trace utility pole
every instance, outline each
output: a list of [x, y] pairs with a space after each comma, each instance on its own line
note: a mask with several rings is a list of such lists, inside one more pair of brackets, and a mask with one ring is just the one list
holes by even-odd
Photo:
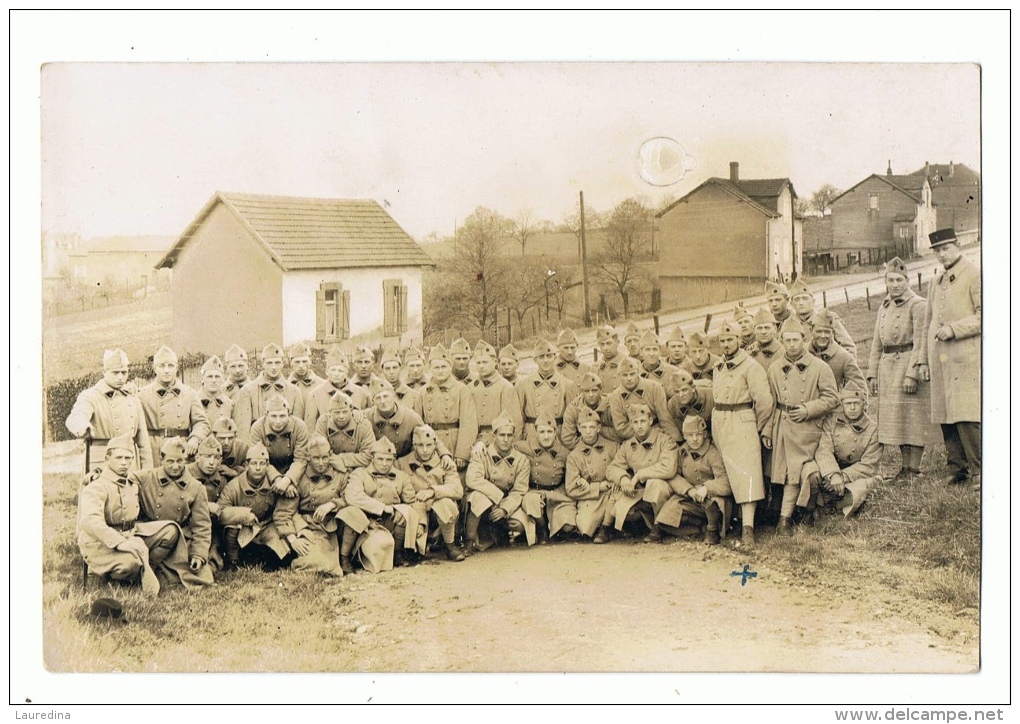
[[580, 205], [580, 236], [583, 290], [584, 312], [584, 321], [585, 327], [591, 327], [591, 320], [589, 294], [589, 281], [587, 261], [585, 221], [583, 191], [579, 191]]

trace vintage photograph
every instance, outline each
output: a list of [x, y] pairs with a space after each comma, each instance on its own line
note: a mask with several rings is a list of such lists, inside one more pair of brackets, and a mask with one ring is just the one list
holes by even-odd
[[982, 71], [976, 62], [57, 62], [39, 67], [41, 143], [42, 660], [53, 673], [693, 673], [978, 674], [982, 667]]

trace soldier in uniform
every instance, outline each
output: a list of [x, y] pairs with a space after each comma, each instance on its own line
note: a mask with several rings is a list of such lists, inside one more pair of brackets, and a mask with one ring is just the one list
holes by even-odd
[[514, 449], [517, 432], [514, 422], [504, 413], [493, 421], [494, 441], [481, 453], [473, 456], [467, 470], [466, 483], [468, 511], [465, 528], [466, 554], [470, 555], [491, 547], [495, 531], [507, 531], [511, 545], [517, 537], [524, 534], [530, 546], [536, 541], [535, 521], [520, 508], [529, 488], [530, 463], [527, 457]]
[[329, 443], [321, 435], [313, 435], [308, 442], [308, 465], [303, 475], [296, 483], [297, 497], [278, 499], [273, 511], [273, 522], [279, 534], [286, 542], [295, 556], [290, 567], [296, 571], [310, 571], [341, 577], [344, 573], [339, 563], [339, 552], [337, 512], [346, 506], [343, 493], [345, 478], [331, 468]]
[[[77, 527], [77, 543], [90, 573], [119, 581], [137, 581], [140, 577], [143, 590], [146, 594], [157, 595], [161, 584], [151, 568], [177, 552], [180, 530], [171, 521], [139, 522], [140, 508], [138, 483], [128, 475], [136, 460], [136, 439], [125, 434], [110, 439], [106, 446], [104, 464], [85, 477], [79, 496]], [[189, 562], [184, 558], [183, 564], [186, 568]]]
[[174, 437], [186, 438], [186, 452], [188, 456], [193, 456], [200, 442], [210, 433], [209, 423], [198, 394], [192, 389], [177, 380], [178, 362], [177, 355], [165, 345], [154, 353], [153, 364], [156, 375], [155, 380], [139, 390], [138, 396], [144, 411], [149, 434], [153, 460], [157, 459], [164, 440]]
[[222, 449], [221, 466], [221, 473], [231, 479], [242, 472], [246, 462], [248, 445], [237, 439], [237, 429], [236, 424], [231, 418], [220, 418], [213, 422], [211, 427], [212, 433], [220, 444]]
[[[809, 338], [813, 327], [815, 311], [815, 298], [802, 279], [798, 279], [790, 288], [791, 302], [795, 313], [804, 329]], [[834, 338], [836, 343], [848, 352], [855, 360], [857, 353], [856, 346], [840, 318], [830, 310]]]
[[470, 364], [471, 354], [471, 349], [469, 344], [464, 338], [458, 338], [451, 345], [449, 352], [449, 358], [451, 363], [453, 376], [457, 381], [467, 384], [471, 376]]
[[144, 468], [153, 467], [153, 458], [144, 412], [138, 399], [126, 386], [129, 372], [127, 355], [120, 349], [105, 351], [103, 357], [103, 379], [79, 394], [65, 423], [68, 430], [76, 437], [91, 436], [91, 453], [97, 460], [105, 451], [105, 447], [112, 438], [126, 436], [133, 440], [136, 449], [134, 457], [138, 465]]
[[325, 381], [311, 370], [311, 350], [308, 344], [299, 343], [292, 346], [290, 350], [290, 365], [291, 371], [288, 381], [300, 392], [302, 399], [302, 406], [306, 414], [312, 399], [313, 390]]
[[375, 358], [374, 354], [370, 348], [364, 345], [358, 345], [354, 350], [351, 361], [354, 369], [354, 374], [349, 381], [345, 391], [351, 398], [354, 405], [359, 409], [365, 409], [370, 406], [376, 390], [382, 379], [374, 374]]
[[[762, 434], [763, 445], [772, 450], [771, 483], [784, 486], [779, 526], [780, 535], [793, 536], [792, 517], [797, 506], [809, 508], [811, 485], [818, 485], [818, 475], [806, 464], [814, 459], [821, 435], [821, 420], [840, 403], [834, 376], [827, 364], [806, 352], [805, 331], [797, 317], [792, 316], [783, 323], [780, 334], [785, 354], [770, 367], [767, 374], [775, 406], [771, 420]], [[812, 522], [810, 517], [804, 517], [807, 524]]]
[[349, 397], [344, 392], [337, 392], [332, 397], [326, 414], [319, 418], [314, 433], [328, 439], [332, 452], [331, 463], [334, 469], [344, 475], [357, 468], [367, 466], [371, 460], [371, 448], [375, 440], [372, 423], [363, 416], [355, 417], [353, 406]]
[[646, 401], [630, 402], [628, 414], [633, 435], [621, 444], [607, 470], [607, 478], [614, 486], [613, 496], [604, 524], [608, 527], [614, 524], [617, 531], [622, 531], [625, 523], [638, 515], [648, 528], [644, 542], [656, 542], [661, 540], [661, 534], [654, 520], [671, 493], [670, 483], [677, 473], [677, 444], [674, 439], [653, 427], [653, 411]]
[[558, 354], [556, 361], [556, 370], [561, 376], [577, 385], [584, 374], [591, 371], [591, 366], [576, 359], [576, 355], [578, 344], [578, 338], [574, 331], [568, 328], [560, 332], [556, 343]]
[[610, 394], [608, 403], [614, 428], [618, 437], [622, 440], [628, 440], [635, 435], [629, 416], [629, 408], [636, 401], [645, 402], [653, 412], [653, 425], [675, 441], [680, 438], [680, 431], [670, 415], [664, 390], [658, 382], [640, 377], [640, 362], [627, 356], [620, 364], [620, 386]]
[[562, 425], [564, 412], [568, 403], [580, 393], [576, 385], [558, 373], [555, 368], [556, 351], [552, 344], [542, 338], [538, 340], [533, 354], [538, 369], [522, 381], [518, 390], [524, 421], [522, 439], [526, 439], [534, 430], [535, 422], [540, 411], [549, 409], [554, 416], [557, 426]]
[[[375, 439], [386, 437], [393, 443], [397, 459], [412, 452], [414, 430], [425, 424], [420, 416], [413, 410], [398, 403], [391, 387], [385, 381], [379, 384], [374, 397], [375, 405], [364, 412], [364, 418], [371, 424]], [[448, 449], [439, 442], [439, 451], [446, 469], [455, 469], [455, 464]]]
[[630, 322], [627, 326], [624, 335], [623, 340], [627, 355], [635, 359], [640, 359], [640, 345], [641, 333], [634, 322]]
[[666, 362], [675, 367], [680, 367], [685, 364], [687, 357], [687, 340], [681, 327], [678, 325], [672, 329], [665, 342], [666, 350]]
[[606, 394], [612, 394], [620, 384], [619, 368], [624, 356], [620, 352], [618, 335], [613, 327], [606, 325], [599, 327], [596, 331], [596, 341], [601, 357], [594, 370], [601, 380], [603, 389]]
[[401, 381], [401, 363], [397, 354], [391, 350], [387, 350], [383, 353], [380, 363], [380, 367], [383, 380], [390, 384], [398, 404], [411, 409], [421, 417], [422, 411], [418, 393]]
[[576, 501], [567, 495], [565, 487], [566, 464], [568, 451], [559, 440], [559, 428], [551, 410], [546, 409], [539, 413], [535, 422], [535, 429], [526, 440], [518, 441], [514, 447], [528, 457], [530, 464], [529, 491], [525, 494], [521, 507], [528, 516], [536, 521], [536, 535], [538, 544], [544, 544], [559, 534], [567, 535], [576, 532]]
[[404, 359], [404, 382], [413, 391], [418, 392], [426, 386], [428, 381], [425, 368], [425, 359], [421, 351], [416, 348], [411, 348], [406, 353]]
[[[316, 430], [320, 419], [328, 416], [330, 403], [335, 394], [342, 391], [347, 395], [348, 375], [348, 365], [345, 357], [338, 349], [332, 348], [326, 357], [326, 379], [314, 388], [311, 394], [310, 404], [306, 405], [304, 419], [306, 426], [310, 432]], [[364, 408], [353, 405], [357, 409]]]
[[273, 520], [273, 513], [278, 497], [268, 478], [269, 452], [263, 444], [255, 443], [248, 448], [244, 472], [230, 481], [221, 491], [218, 501], [220, 523], [224, 528], [223, 545], [224, 571], [232, 569], [243, 563], [257, 563], [268, 569], [277, 568], [290, 552], [288, 545], [283, 541]]
[[187, 456], [184, 441], [180, 438], [169, 438], [163, 444], [161, 450], [161, 465], [157, 468], [132, 472], [128, 476], [138, 484], [141, 519], [158, 523], [170, 521], [178, 526], [187, 549], [188, 566], [167, 565], [165, 561], [154, 567], [158, 576], [167, 580], [179, 580], [187, 589], [214, 584], [212, 570], [208, 564], [212, 537], [212, 526], [205, 487], [191, 476], [186, 469]]
[[270, 463], [268, 476], [275, 492], [279, 495], [290, 498], [294, 497], [297, 492], [294, 484], [304, 474], [307, 463], [307, 446], [309, 435], [307, 428], [302, 420], [290, 413], [286, 399], [277, 394], [268, 398], [265, 404], [266, 413], [252, 425], [251, 440], [253, 445], [258, 444], [264, 445], [268, 451]]
[[500, 350], [498, 359], [499, 371], [501, 376], [517, 388], [520, 380], [518, 374], [519, 360], [519, 356], [517, 351], [512, 344], [507, 344]]
[[837, 385], [837, 389], [841, 389], [848, 384], [865, 389], [865, 378], [854, 356], [834, 342], [834, 317], [828, 309], [822, 309], [813, 316], [812, 323], [812, 331], [810, 353], [826, 362], [832, 371]]
[[233, 400], [223, 391], [224, 377], [224, 372], [222, 364], [218, 357], [214, 356], [206, 360], [201, 367], [201, 387], [199, 391], [199, 400], [204, 410], [207, 421], [210, 425], [219, 418], [232, 416]]
[[869, 492], [879, 481], [879, 467], [881, 455], [877, 423], [865, 413], [866, 393], [863, 388], [848, 384], [840, 393], [842, 405], [824, 419], [821, 438], [807, 477], [815, 481], [812, 486], [809, 512], [812, 516], [815, 506], [840, 510], [846, 518], [855, 513], [866, 500]]
[[595, 543], [606, 543], [609, 538], [609, 528], [603, 524], [609, 509], [613, 486], [607, 477], [607, 469], [619, 446], [617, 442], [604, 437], [600, 432], [605, 429], [599, 414], [589, 408], [582, 408], [577, 415], [578, 442], [567, 458], [565, 491], [576, 503], [576, 523], [578, 531], [583, 537], [593, 538]]
[[789, 306], [790, 300], [790, 294], [789, 290], [785, 284], [781, 282], [777, 283], [776, 282], [766, 281], [766, 297], [770, 311], [777, 325], [781, 325], [792, 312]]
[[660, 384], [666, 393], [667, 399], [674, 392], [668, 386], [669, 378], [676, 368], [661, 359], [662, 348], [653, 330], [646, 330], [640, 341], [640, 349], [642, 369], [639, 374], [641, 378], [654, 380]]
[[464, 384], [453, 378], [451, 364], [445, 349], [442, 345], [436, 345], [430, 352], [431, 380], [421, 393], [424, 422], [432, 427], [440, 441], [453, 456], [458, 471], [466, 469], [472, 447], [478, 438], [477, 415], [472, 394]]
[[741, 304], [739, 303], [734, 307], [732, 320], [737, 326], [740, 332], [740, 343], [741, 349], [745, 350], [748, 354], [753, 355], [756, 344], [756, 337], [754, 327], [754, 318], [751, 312]]
[[[667, 408], [674, 422], [681, 431], [681, 438], [683, 438], [683, 421], [690, 416], [696, 416], [705, 420], [707, 428], [710, 432], [711, 417], [714, 406], [714, 400], [711, 386], [697, 385], [689, 373], [682, 369], [676, 369], [671, 376], [671, 389], [677, 391], [668, 399]], [[683, 440], [678, 441], [682, 444]]]
[[682, 423], [685, 442], [679, 449], [678, 475], [671, 481], [672, 496], [665, 503], [656, 518], [656, 522], [662, 531], [679, 537], [685, 535], [693, 524], [700, 530], [702, 521], [707, 521], [704, 542], [709, 545], [718, 545], [721, 539], [719, 530], [724, 529], [732, 503], [732, 494], [722, 456], [717, 447], [710, 441], [704, 419], [697, 416], [688, 416]]
[[275, 394], [283, 395], [292, 414], [299, 419], [304, 419], [304, 398], [294, 385], [282, 377], [284, 354], [282, 348], [275, 344], [268, 344], [262, 349], [261, 356], [263, 370], [256, 378], [242, 387], [236, 400], [233, 415], [238, 428], [238, 437], [247, 444], [251, 439], [251, 430], [254, 422], [265, 415], [266, 410], [265, 405], [267, 399]]
[[695, 381], [703, 381], [711, 382], [714, 370], [721, 364], [721, 358], [717, 355], [711, 353], [708, 347], [708, 338], [702, 332], [694, 332], [689, 336], [688, 356], [685, 368]]
[[783, 351], [782, 346], [778, 340], [778, 327], [776, 319], [768, 309], [761, 307], [757, 311], [754, 318], [754, 326], [756, 341], [755, 349], [751, 355], [753, 359], [761, 365], [765, 371], [771, 364]]
[[[222, 464], [223, 447], [214, 435], [210, 434], [200, 444], [193, 463], [186, 465], [186, 472], [205, 488], [208, 509], [211, 520], [212, 531], [208, 562], [216, 570], [222, 570], [223, 564], [220, 542], [222, 538], [222, 527], [219, 523], [219, 507], [217, 502], [220, 494], [229, 480]], [[231, 479], [237, 474], [230, 474]]]
[[927, 313], [925, 319], [929, 370], [919, 369], [920, 375], [931, 374], [931, 421], [940, 424], [947, 452], [948, 475], [943, 479], [946, 484], [970, 483], [976, 490], [980, 488], [981, 450], [981, 272], [961, 254], [954, 229], [941, 229], [929, 235], [931, 247], [944, 269], [933, 278], [929, 288]]
[[227, 379], [224, 385], [223, 392], [230, 398], [232, 402], [236, 403], [241, 388], [250, 381], [248, 358], [246, 351], [237, 344], [233, 344], [225, 353], [224, 358]]
[[579, 423], [585, 410], [590, 410], [598, 416], [601, 422], [600, 434], [607, 440], [619, 443], [620, 439], [615, 429], [609, 404], [609, 395], [604, 393], [601, 381], [595, 373], [588, 372], [579, 381], [579, 394], [569, 403], [564, 411], [560, 437], [565, 447], [569, 450], [573, 449], [580, 439]]
[[492, 442], [492, 422], [502, 412], [506, 412], [514, 422], [516, 427], [523, 427], [523, 422], [519, 398], [513, 385], [496, 371], [496, 353], [493, 347], [480, 339], [475, 348], [474, 361], [477, 374], [467, 385], [471, 393], [476, 412], [478, 428], [478, 439], [474, 449], [479, 451]]
[[437, 436], [430, 426], [422, 425], [413, 430], [413, 451], [397, 459], [397, 468], [407, 474], [415, 491], [415, 506], [420, 507], [423, 520], [427, 520], [431, 529], [441, 537], [445, 545], [448, 559], [455, 562], [463, 561], [466, 557], [463, 551], [456, 543], [456, 529], [459, 513], [459, 504], [464, 495], [463, 484], [455, 471], [443, 466], [437, 447]]
[[761, 444], [759, 440], [773, 412], [774, 402], [766, 372], [739, 347], [739, 330], [728, 322], [721, 330], [719, 339], [725, 358], [712, 379], [713, 405], [711, 427], [715, 442], [722, 456], [735, 503], [740, 505], [742, 524], [742, 540], [745, 545], [753, 545], [755, 541], [754, 520], [758, 502], [765, 497]]

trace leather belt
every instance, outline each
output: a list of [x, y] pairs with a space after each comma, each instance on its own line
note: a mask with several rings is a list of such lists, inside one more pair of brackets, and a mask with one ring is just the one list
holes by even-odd
[[[537, 421], [537, 417], [525, 417], [525, 423], [533, 424]], [[554, 421], [559, 425], [563, 425], [563, 417], [558, 417]]]
[[792, 411], [795, 407], [799, 407], [799, 405], [795, 405], [793, 406], [785, 404], [786, 403], [776, 402], [775, 406], [777, 410], [786, 411]]
[[435, 423], [430, 426], [436, 431], [450, 430], [455, 429], [459, 429], [460, 423], [458, 422], [450, 422], [446, 423]]
[[177, 428], [149, 428], [148, 434], [163, 437], [188, 437], [190, 433], [189, 429]]
[[132, 531], [136, 526], [135, 520], [130, 522], [124, 522], [117, 524], [112, 524], [110, 527], [122, 532]]
[[478, 428], [479, 432], [489, 431], [493, 430], [492, 425], [478, 425]]
[[891, 354], [905, 352], [913, 350], [913, 343], [905, 343], [907, 344], [885, 346], [883, 344], [883, 354]]
[[554, 485], [548, 486], [543, 484], [531, 482], [531, 487], [545, 491], [549, 491], [556, 490], [560, 485]]
[[753, 409], [753, 402], [743, 402], [741, 403], [735, 403], [731, 404], [723, 403], [715, 403], [713, 409], [725, 412], [728, 411], [736, 411]]
[[[111, 438], [101, 438], [93, 437], [89, 439], [89, 445], [104, 445], [108, 444]], [[132, 446], [134, 445], [134, 441], [132, 438]]]

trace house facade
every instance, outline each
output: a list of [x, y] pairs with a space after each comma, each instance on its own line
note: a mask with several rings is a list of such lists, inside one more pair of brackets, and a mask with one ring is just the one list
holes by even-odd
[[406, 345], [421, 338], [421, 282], [423, 269], [434, 265], [427, 255], [374, 200], [314, 199], [217, 192], [156, 266], [175, 270], [171, 290], [173, 309], [173, 346], [180, 352], [220, 353], [233, 342], [251, 350], [273, 341], [286, 346], [300, 341], [330, 345], [350, 339]]
[[924, 167], [913, 172], [912, 175], [926, 178], [929, 183], [936, 215], [936, 228], [954, 228], [958, 236], [964, 243], [977, 240], [980, 236], [981, 214], [981, 185], [980, 174], [964, 164], [955, 163], [951, 161], [947, 164], [930, 164], [926, 162]]
[[730, 178], [711, 178], [656, 215], [657, 273], [664, 308], [681, 308], [716, 303], [760, 292], [766, 280], [789, 280], [802, 271], [802, 230], [793, 210], [796, 193], [789, 178], [740, 180], [738, 163], [730, 163]]

